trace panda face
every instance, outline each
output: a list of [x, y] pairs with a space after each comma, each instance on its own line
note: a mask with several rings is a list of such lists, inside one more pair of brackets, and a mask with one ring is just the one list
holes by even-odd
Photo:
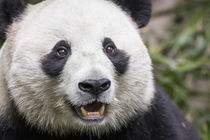
[[51, 133], [64, 134], [79, 132], [91, 133], [95, 135], [100, 135], [118, 129], [129, 121], [138, 112], [143, 112], [147, 110], [153, 97], [153, 87], [151, 67], [151, 62], [146, 48], [143, 43], [136, 27], [128, 15], [117, 6], [110, 1], [96, 0], [49, 0], [33, 6], [28, 6], [24, 14], [20, 20], [12, 24], [8, 31], [8, 37], [5, 46], [13, 46], [13, 53], [11, 65], [7, 76], [9, 89], [13, 100], [19, 111], [26, 119], [32, 125]]

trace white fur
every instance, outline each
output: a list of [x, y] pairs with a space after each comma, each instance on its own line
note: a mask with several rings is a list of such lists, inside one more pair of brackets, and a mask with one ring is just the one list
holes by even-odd
[[[13, 47], [14, 51], [11, 52], [12, 63], [3, 69], [8, 69], [8, 74], [4, 77], [8, 83], [12, 98], [15, 102], [20, 112], [22, 112], [29, 123], [49, 132], [61, 134], [72, 133], [76, 131], [83, 132], [89, 132], [97, 135], [117, 129], [126, 124], [139, 111], [145, 112], [150, 105], [153, 97], [153, 81], [151, 61], [146, 48], [142, 41], [137, 29], [128, 16], [117, 6], [110, 1], [100, 0], [48, 0], [34, 6], [29, 6], [17, 27], [14, 23], [11, 27], [16, 28], [15, 37], [11, 40], [7, 39], [4, 49], [9, 53], [9, 48]], [[69, 99], [73, 105], [77, 105], [86, 104], [91, 101], [91, 96], [87, 95], [81, 95], [77, 86], [79, 82], [89, 78], [107, 78], [111, 80], [112, 86], [99, 100], [109, 104], [106, 116], [102, 122], [89, 123], [81, 120], [66, 104], [64, 100]], [[59, 80], [50, 78], [41, 70], [41, 60], [49, 53], [56, 43], [61, 40], [67, 40], [71, 45], [72, 54], [69, 58], [59, 79]], [[121, 76], [117, 75], [111, 62], [103, 52], [102, 47], [102, 42], [105, 37], [111, 38], [119, 49], [124, 51], [130, 58], [127, 72]], [[14, 36], [14, 32], [10, 29], [7, 36]]]

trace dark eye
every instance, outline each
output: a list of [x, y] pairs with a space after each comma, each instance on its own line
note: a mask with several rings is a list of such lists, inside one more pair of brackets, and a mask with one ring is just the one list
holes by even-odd
[[114, 54], [115, 50], [115, 48], [112, 44], [108, 44], [105, 48], [107, 54]]
[[65, 58], [67, 55], [68, 57], [71, 52], [70, 45], [67, 41], [62, 40], [58, 42], [53, 49], [53, 50], [55, 53], [57, 57], [61, 58]]
[[60, 57], [64, 57], [68, 55], [68, 52], [66, 48], [63, 47], [57, 50], [57, 55]]

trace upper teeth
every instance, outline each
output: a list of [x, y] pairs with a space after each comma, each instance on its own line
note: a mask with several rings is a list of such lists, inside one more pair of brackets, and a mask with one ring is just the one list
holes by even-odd
[[85, 107], [81, 107], [81, 111], [84, 117], [87, 117], [88, 113], [84, 108]]
[[102, 116], [104, 114], [105, 106], [104, 104], [99, 110], [100, 115]]
[[106, 105], [102, 105], [102, 106], [98, 111], [94, 112], [90, 112], [86, 111], [84, 107], [82, 105], [81, 109], [82, 115], [85, 117], [98, 116], [102, 116], [104, 114], [105, 106]]

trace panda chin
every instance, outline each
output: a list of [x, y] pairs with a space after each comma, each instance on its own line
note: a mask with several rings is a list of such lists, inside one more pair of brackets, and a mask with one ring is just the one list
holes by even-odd
[[93, 102], [93, 103], [85, 105], [79, 106], [74, 106], [73, 109], [76, 113], [82, 120], [89, 121], [102, 121], [104, 118], [104, 116], [106, 108], [106, 104], [99, 102]]

